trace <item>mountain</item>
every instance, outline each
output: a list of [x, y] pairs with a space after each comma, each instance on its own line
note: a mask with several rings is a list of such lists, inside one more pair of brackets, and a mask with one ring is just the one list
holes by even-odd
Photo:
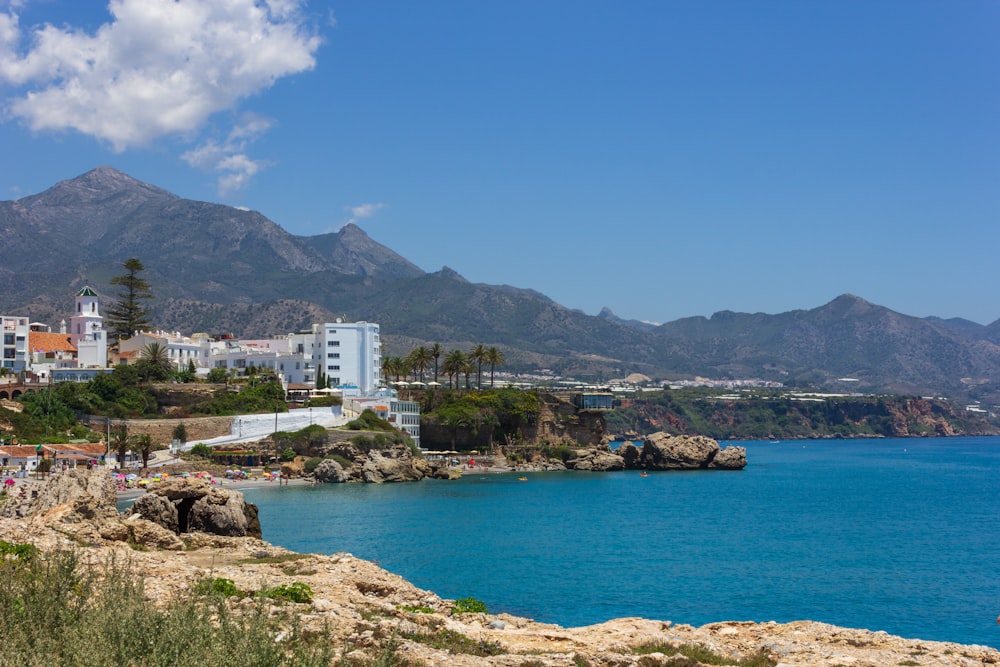
[[66, 316], [72, 293], [86, 283], [113, 297], [110, 281], [131, 256], [141, 260], [155, 295], [154, 322], [164, 329], [260, 337], [284, 333], [338, 316], [381, 323], [388, 354], [403, 355], [416, 345], [437, 342], [448, 348], [485, 344], [501, 347], [507, 359], [504, 370], [523, 371], [546, 367], [558, 373], [598, 381], [639, 372], [654, 378], [757, 378], [840, 389], [950, 395], [1000, 402], [1000, 320], [986, 327], [966, 320], [910, 317], [846, 294], [818, 308], [777, 314], [723, 312], [657, 325], [619, 318], [606, 308], [596, 317], [565, 308], [536, 290], [472, 283], [447, 267], [429, 274], [350, 224], [335, 233], [306, 237], [293, 235], [257, 212], [184, 199], [108, 167], [100, 167], [33, 196], [0, 203], [0, 285], [0, 313], [23, 314], [54, 325]]

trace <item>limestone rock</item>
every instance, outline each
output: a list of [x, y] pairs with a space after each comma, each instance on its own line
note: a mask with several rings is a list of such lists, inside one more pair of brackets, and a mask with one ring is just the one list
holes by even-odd
[[567, 462], [566, 466], [571, 469], [585, 471], [617, 471], [625, 469], [625, 463], [624, 459], [620, 454], [599, 448], [592, 448], [578, 453], [578, 457]]
[[160, 525], [144, 519], [139, 519], [124, 523], [128, 529], [128, 540], [134, 544], [149, 548], [179, 551], [184, 550], [185, 545], [175, 533]]
[[262, 534], [256, 505], [245, 502], [242, 494], [236, 491], [212, 488], [209, 493], [196, 500], [191, 507], [188, 515], [187, 524], [190, 530], [195, 530], [223, 536], [237, 537], [248, 536], [260, 538]]
[[70, 469], [54, 475], [43, 484], [32, 485], [31, 495], [25, 498], [13, 498], [0, 509], [0, 516], [9, 517], [22, 517], [47, 512], [57, 511], [70, 521], [117, 517], [115, 488], [111, 478], [106, 471], [96, 471], [81, 469]]
[[212, 487], [205, 479], [194, 477], [172, 477], [157, 483], [154, 488], [155, 493], [172, 501], [174, 500], [195, 499], [200, 498], [208, 494]]
[[399, 482], [418, 481], [427, 475], [432, 467], [426, 461], [413, 457], [408, 447], [404, 445], [397, 445], [383, 452], [375, 451], [369, 452], [367, 458], [361, 469], [362, 480], [369, 483]]
[[[713, 439], [702, 436], [674, 436], [660, 431], [647, 437], [640, 453], [639, 465], [651, 470], [684, 470], [709, 468], [721, 451], [719, 444]], [[745, 449], [729, 447], [728, 449], [738, 450], [724, 454], [721, 464], [715, 467], [722, 469], [742, 469], [746, 464]]]
[[746, 451], [745, 447], [737, 446], [729, 446], [719, 451], [709, 465], [709, 468], [725, 470], [742, 470], [747, 464]]
[[167, 496], [156, 493], [150, 493], [136, 499], [132, 506], [127, 510], [126, 515], [136, 515], [146, 520], [151, 521], [176, 534], [180, 532], [178, 508]]
[[342, 483], [348, 481], [348, 477], [340, 463], [332, 459], [324, 459], [314, 470], [313, 475], [317, 481], [325, 483]]

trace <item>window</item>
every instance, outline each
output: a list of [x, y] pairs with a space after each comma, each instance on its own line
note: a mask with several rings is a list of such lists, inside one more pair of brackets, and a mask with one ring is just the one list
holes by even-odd
[[331, 359], [338, 359], [340, 358], [340, 354], [338, 353], [328, 353], [328, 358]]
[[333, 377], [329, 378], [328, 383], [331, 385], [339, 385], [340, 383], [340, 378], [338, 377]]
[[340, 342], [335, 340], [332, 340], [327, 342], [328, 347], [338, 347], [340, 346]]
[[330, 371], [338, 371], [340, 370], [340, 366], [338, 365], [330, 365], [326, 368]]

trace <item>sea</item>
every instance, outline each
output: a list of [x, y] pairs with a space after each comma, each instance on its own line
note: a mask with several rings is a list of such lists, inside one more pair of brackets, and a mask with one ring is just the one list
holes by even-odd
[[467, 473], [461, 480], [392, 484], [352, 484], [256, 488], [244, 491], [248, 501], [258, 504], [265, 540], [295, 551], [328, 554], [344, 552], [369, 560], [444, 598], [474, 597], [485, 602], [491, 613], [504, 612], [565, 626], [589, 625], [620, 617], [641, 617], [696, 625], [723, 620], [777, 621], [810, 620], [916, 638], [1000, 647], [1000, 437], [822, 440], [730, 443], [747, 447], [748, 465], [743, 471], [621, 472]]

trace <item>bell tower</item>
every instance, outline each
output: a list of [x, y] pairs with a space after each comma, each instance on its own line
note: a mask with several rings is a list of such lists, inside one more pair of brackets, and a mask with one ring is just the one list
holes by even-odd
[[70, 328], [70, 342], [77, 347], [77, 367], [107, 367], [107, 340], [103, 325], [103, 318], [100, 313], [99, 306], [99, 295], [91, 288], [85, 285], [75, 296], [75, 306]]

